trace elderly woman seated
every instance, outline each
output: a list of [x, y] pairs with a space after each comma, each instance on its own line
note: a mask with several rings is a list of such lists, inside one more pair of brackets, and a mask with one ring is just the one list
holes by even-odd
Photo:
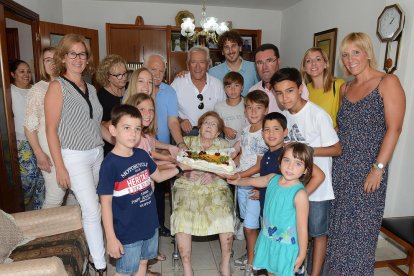
[[[184, 269], [184, 276], [188, 276], [193, 275], [191, 263], [191, 249], [192, 235], [197, 236], [206, 236], [215, 234], [219, 234], [222, 255], [220, 269], [221, 275], [230, 275], [230, 259], [234, 228], [234, 208], [231, 192], [226, 181], [211, 173], [199, 171], [191, 171], [183, 174], [183, 176], [176, 180], [173, 189], [174, 194], [173, 211], [171, 218], [171, 233], [175, 234]], [[198, 125], [200, 132], [199, 136], [192, 136], [184, 137], [184, 141], [190, 150], [198, 151], [217, 150], [229, 147], [229, 143], [225, 140], [218, 137], [224, 126], [223, 121], [216, 112], [211, 111], [205, 113], [199, 118]]]

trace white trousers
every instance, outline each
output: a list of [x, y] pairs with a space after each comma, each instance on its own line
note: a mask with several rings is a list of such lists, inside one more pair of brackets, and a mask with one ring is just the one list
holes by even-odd
[[[44, 179], [45, 189], [45, 199], [43, 203], [42, 209], [58, 207], [62, 205], [65, 196], [68, 190], [64, 189], [58, 185], [56, 177], [56, 171], [54, 166], [51, 166], [51, 172], [49, 173], [45, 171], [41, 171]], [[66, 205], [77, 205], [78, 203], [73, 193], [74, 192], [69, 191], [66, 201]]]
[[70, 178], [71, 189], [75, 195], [81, 208], [82, 214], [82, 222], [88, 246], [96, 268], [101, 269], [106, 267], [105, 252], [102, 227], [101, 222], [101, 210], [96, 189], [99, 179], [99, 171], [103, 158], [103, 150], [101, 146], [93, 149], [84, 151], [79, 151], [66, 149], [62, 149], [62, 155], [65, 166], [69, 174]]

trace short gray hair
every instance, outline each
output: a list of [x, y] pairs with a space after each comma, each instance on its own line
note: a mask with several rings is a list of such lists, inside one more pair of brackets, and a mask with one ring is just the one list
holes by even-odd
[[166, 60], [162, 55], [158, 54], [152, 54], [148, 56], [144, 61], [144, 62], [143, 66], [147, 68], [148, 68], [148, 64], [151, 59], [155, 57], [157, 57], [161, 59], [166, 69], [167, 62]]
[[211, 61], [210, 57], [209, 50], [207, 47], [203, 46], [194, 46], [188, 51], [187, 60], [187, 66], [189, 66], [190, 62], [191, 54], [194, 52], [205, 52], [207, 61], [208, 61], [208, 69], [211, 65]]

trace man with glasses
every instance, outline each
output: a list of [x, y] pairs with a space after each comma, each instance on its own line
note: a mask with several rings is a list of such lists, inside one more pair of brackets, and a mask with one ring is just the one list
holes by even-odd
[[[285, 109], [277, 101], [270, 83], [272, 76], [279, 70], [280, 62], [280, 57], [278, 47], [272, 44], [263, 44], [257, 48], [255, 56], [256, 70], [261, 80], [250, 88], [249, 92], [255, 90], [262, 90], [268, 95], [269, 99], [269, 103], [268, 112], [280, 112]], [[309, 93], [305, 85], [304, 84], [302, 94], [302, 98], [306, 100], [308, 99]]]
[[200, 116], [208, 111], [213, 111], [216, 103], [225, 100], [226, 96], [224, 91], [222, 82], [216, 78], [206, 73], [210, 63], [209, 49], [205, 47], [199, 46], [195, 46], [189, 50], [187, 58], [187, 65], [189, 72], [185, 74], [183, 78], [176, 78], [171, 85], [177, 93], [178, 105], [178, 113], [180, 122], [180, 126], [184, 136], [193, 135], [198, 135], [197, 123]]
[[225, 62], [222, 63], [209, 69], [208, 73], [213, 76], [222, 81], [225, 75], [229, 72], [233, 71], [238, 72], [243, 76], [244, 82], [244, 88], [241, 96], [246, 96], [250, 88], [259, 81], [257, 75], [255, 65], [253, 62], [248, 61], [244, 60], [240, 55], [241, 51], [242, 51], [243, 41], [240, 35], [235, 31], [228, 31], [219, 36], [218, 43], [218, 49], [221, 50], [225, 58]]

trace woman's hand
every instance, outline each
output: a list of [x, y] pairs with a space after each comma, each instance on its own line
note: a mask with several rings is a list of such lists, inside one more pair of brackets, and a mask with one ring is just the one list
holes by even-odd
[[364, 184], [364, 192], [369, 193], [375, 192], [378, 188], [379, 188], [382, 177], [384, 171], [383, 170], [372, 168], [374, 169], [371, 169], [366, 178]]
[[237, 131], [229, 127], [224, 127], [223, 131], [225, 135], [226, 138], [232, 140], [236, 138], [237, 132]]
[[51, 168], [53, 165], [50, 158], [47, 154], [42, 151], [36, 154], [35, 155], [37, 160], [37, 164], [40, 169], [49, 173], [51, 172]]
[[69, 189], [71, 186], [70, 181], [70, 177], [68, 172], [65, 167], [61, 167], [63, 168], [56, 168], [56, 176], [57, 182], [61, 187], [65, 189]]
[[117, 259], [121, 257], [124, 253], [124, 249], [123, 246], [117, 238], [107, 239], [107, 251], [110, 256]]

